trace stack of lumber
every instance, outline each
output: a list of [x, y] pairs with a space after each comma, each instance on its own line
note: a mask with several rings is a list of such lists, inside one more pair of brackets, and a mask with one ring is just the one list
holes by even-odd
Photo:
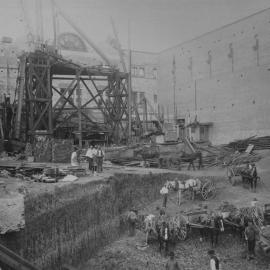
[[139, 166], [141, 164], [142, 160], [140, 158], [136, 158], [134, 157], [132, 158], [114, 158], [110, 159], [111, 162], [118, 165], [125, 166]]
[[83, 168], [79, 166], [71, 166], [69, 167], [68, 167], [64, 169], [62, 169], [62, 172], [67, 175], [73, 175], [77, 176], [77, 177], [86, 175], [86, 170]]
[[235, 152], [233, 149], [226, 146], [221, 146], [217, 147], [211, 146], [206, 146], [196, 145], [196, 149], [197, 151], [201, 151], [203, 156], [203, 163], [205, 167], [225, 166], [236, 165], [245, 164], [249, 162], [251, 163], [259, 161], [261, 158], [261, 156], [257, 154], [253, 153], [245, 153]]
[[259, 137], [254, 136], [241, 140], [237, 140], [232, 142], [227, 145], [227, 147], [234, 149], [236, 151], [241, 151], [239, 152], [245, 151], [248, 145], [250, 144], [254, 145], [254, 149], [257, 150], [259, 150], [270, 149], [270, 136]]

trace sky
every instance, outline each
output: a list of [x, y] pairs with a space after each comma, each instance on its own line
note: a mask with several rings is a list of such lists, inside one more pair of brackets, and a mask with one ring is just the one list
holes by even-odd
[[[127, 49], [128, 39], [128, 21], [130, 25], [130, 36], [132, 49], [137, 50], [154, 52], [158, 52], [188, 40], [259, 11], [270, 7], [270, 0], [54, 0], [62, 11], [68, 15], [81, 29], [93, 41], [97, 44], [103, 43], [113, 36], [112, 27], [110, 23], [110, 17], [112, 17], [117, 28], [120, 41], [123, 47]], [[0, 0], [0, 36], [9, 36], [19, 40], [24, 40], [27, 33], [36, 31], [37, 19], [35, 15], [35, 0]], [[45, 39], [51, 41], [53, 37], [52, 17], [51, 0], [42, 0], [42, 13]], [[60, 32], [74, 32], [68, 23], [67, 24], [61, 16], [58, 19]]]

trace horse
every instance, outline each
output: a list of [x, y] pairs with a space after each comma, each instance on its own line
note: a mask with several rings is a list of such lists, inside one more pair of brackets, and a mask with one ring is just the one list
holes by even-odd
[[166, 181], [165, 186], [169, 189], [167, 190], [178, 191], [177, 199], [179, 205], [181, 202], [181, 193], [188, 190], [190, 195], [189, 194], [189, 199], [194, 200], [196, 192], [200, 189], [202, 185], [201, 181], [198, 178], [194, 179], [180, 180], [176, 179], [172, 181]]
[[193, 170], [195, 170], [194, 161], [198, 160], [198, 169], [199, 169], [203, 168], [202, 153], [199, 151], [198, 151], [194, 153], [187, 153], [183, 151], [180, 152], [182, 153], [180, 157], [180, 158], [182, 162], [187, 162], [189, 163], [188, 168], [189, 171], [191, 166], [192, 166]]
[[234, 237], [237, 235], [238, 235], [240, 240], [243, 240], [244, 238], [244, 233], [245, 229], [247, 226], [248, 222], [248, 218], [247, 217], [243, 217], [237, 216], [227, 220], [230, 221], [235, 225], [226, 224], [226, 221], [225, 224], [225, 229], [231, 229], [232, 233]]
[[224, 231], [224, 222], [223, 217], [219, 215], [215, 215], [215, 216], [208, 217], [208, 219], [204, 220], [201, 221], [201, 224], [206, 226], [202, 228], [201, 227], [200, 232], [201, 238], [210, 237], [211, 244], [212, 248], [213, 246], [218, 244], [218, 241], [220, 233]]
[[166, 219], [164, 215], [159, 215], [158, 217], [152, 214], [146, 216], [144, 220], [145, 225], [146, 239], [146, 244], [149, 244], [149, 237], [151, 234], [156, 235], [159, 246], [159, 250], [161, 254], [163, 249], [167, 255], [169, 248], [169, 243], [175, 244], [175, 239], [171, 237], [175, 234], [173, 227], [171, 230], [169, 223]]
[[170, 233], [169, 224], [167, 222], [163, 221], [158, 227], [158, 223], [156, 229], [158, 236], [159, 250], [161, 254], [163, 248], [165, 252], [165, 255], [167, 255], [169, 250], [169, 241], [171, 240], [170, 237]]

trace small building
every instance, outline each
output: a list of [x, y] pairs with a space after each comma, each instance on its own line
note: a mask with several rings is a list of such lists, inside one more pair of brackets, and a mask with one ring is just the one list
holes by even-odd
[[210, 140], [210, 135], [213, 124], [212, 122], [198, 122], [196, 119], [195, 121], [191, 123], [186, 126], [187, 130], [187, 134], [188, 134], [191, 141], [194, 142], [209, 142]]

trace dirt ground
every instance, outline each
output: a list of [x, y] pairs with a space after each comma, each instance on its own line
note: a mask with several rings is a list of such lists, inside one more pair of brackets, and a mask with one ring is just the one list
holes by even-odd
[[[84, 270], [115, 269], [120, 270], [133, 269], [165, 269], [165, 264], [168, 259], [159, 253], [157, 243], [150, 244], [145, 250], [139, 250], [136, 246], [144, 241], [144, 236], [143, 232], [137, 231], [134, 237], [125, 236], [108, 246], [79, 269]], [[167, 214], [172, 215], [187, 210], [193, 209], [202, 204], [207, 205], [209, 209], [215, 209], [224, 201], [228, 201], [239, 207], [249, 206], [252, 199], [256, 197], [262, 206], [266, 203], [270, 203], [270, 183], [269, 179], [270, 173], [270, 157], [269, 151], [261, 152], [264, 157], [257, 165], [259, 174], [262, 180], [259, 184], [255, 194], [248, 189], [243, 187], [240, 183], [233, 187], [227, 180], [221, 180], [216, 183], [217, 187], [217, 195], [212, 201], [202, 201], [199, 197], [192, 201], [185, 199], [183, 204], [180, 208], [176, 203], [176, 194], [170, 194], [167, 209]], [[237, 237], [225, 232], [220, 238], [216, 251], [220, 259], [223, 270], [263, 270], [270, 269], [270, 255], [268, 258], [258, 250], [256, 259], [248, 262], [244, 257], [246, 250], [246, 246], [244, 242]], [[170, 247], [175, 253], [177, 260], [183, 269], [188, 270], [204, 270], [209, 269], [209, 259], [206, 251], [210, 249], [210, 243], [206, 242], [200, 243], [198, 233], [194, 231], [186, 241], [179, 242], [175, 247]], [[220, 169], [206, 170], [191, 172], [188, 173], [193, 176], [205, 176], [209, 175], [216, 176], [225, 176], [227, 171]], [[161, 199], [147, 206], [140, 213], [157, 214], [156, 207], [161, 205]]]

